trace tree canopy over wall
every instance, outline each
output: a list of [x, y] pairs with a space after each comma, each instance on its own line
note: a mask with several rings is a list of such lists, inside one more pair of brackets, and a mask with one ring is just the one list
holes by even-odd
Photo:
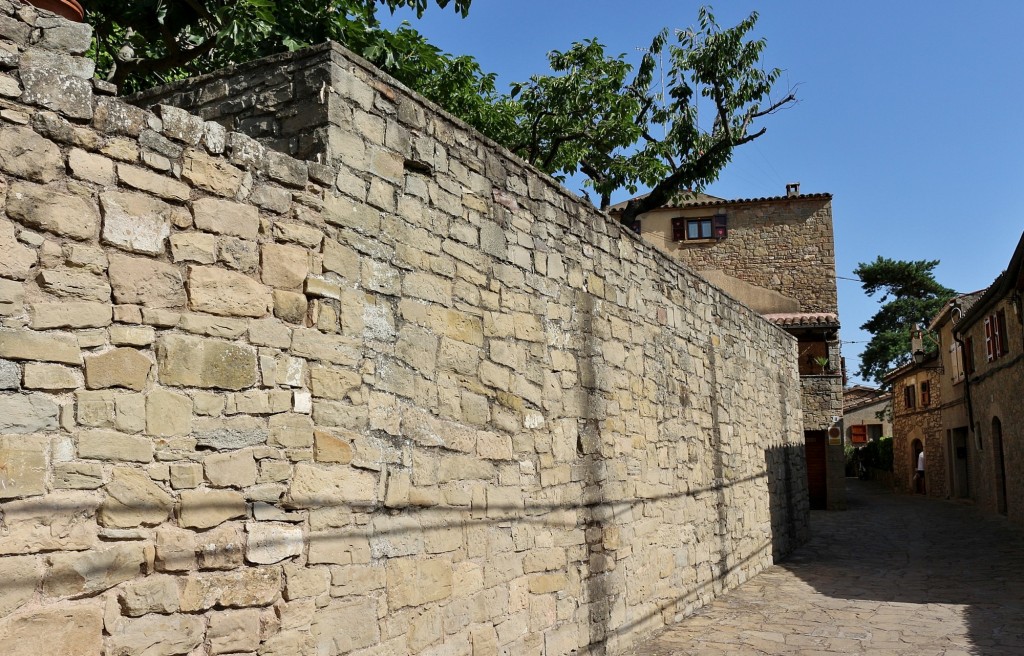
[[[95, 29], [94, 56], [101, 72], [128, 92], [222, 68], [229, 65], [330, 40], [339, 42], [548, 173], [557, 176], [581, 175], [594, 203], [606, 210], [615, 191], [624, 190], [633, 195], [645, 187], [649, 193], [628, 203], [622, 215], [624, 222], [715, 181], [736, 148], [765, 134], [762, 118], [796, 101], [792, 88], [772, 99], [780, 70], [763, 68], [764, 39], [750, 38], [757, 21], [756, 11], [734, 27], [721, 28], [708, 8], [701, 8], [695, 28], [657, 33], [636, 67], [622, 55], [610, 55], [597, 39], [588, 39], [549, 54], [551, 71], [512, 85], [507, 94], [497, 91], [495, 75], [484, 72], [475, 58], [444, 53], [407, 23], [392, 32], [381, 27], [377, 9], [413, 8], [419, 16], [433, 4], [467, 15], [473, 0], [297, 0], [283, 4], [270, 0], [97, 0], [90, 5], [89, 19]], [[698, 122], [698, 106], [707, 108], [704, 123]], [[655, 74], [665, 82], [654, 85]]]

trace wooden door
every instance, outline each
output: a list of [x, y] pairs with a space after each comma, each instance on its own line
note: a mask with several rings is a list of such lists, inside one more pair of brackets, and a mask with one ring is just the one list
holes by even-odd
[[811, 509], [827, 509], [827, 436], [825, 431], [805, 431], [805, 455], [807, 466], [809, 499]]

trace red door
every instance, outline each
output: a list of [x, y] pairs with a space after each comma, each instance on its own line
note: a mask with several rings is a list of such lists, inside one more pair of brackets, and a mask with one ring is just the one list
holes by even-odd
[[827, 503], [827, 471], [826, 467], [827, 445], [827, 436], [825, 431], [805, 431], [805, 455], [807, 466], [809, 500], [811, 509], [826, 509]]

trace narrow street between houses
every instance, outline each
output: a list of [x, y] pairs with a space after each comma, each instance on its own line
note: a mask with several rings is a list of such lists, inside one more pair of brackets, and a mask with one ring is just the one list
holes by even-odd
[[848, 512], [812, 512], [812, 539], [781, 564], [772, 567], [689, 618], [635, 649], [633, 654], [649, 656], [763, 654], [975, 655], [988, 656], [1024, 654], [1024, 531], [1009, 525], [1003, 516], [985, 516], [972, 506], [917, 496], [892, 494], [875, 483], [847, 479]]

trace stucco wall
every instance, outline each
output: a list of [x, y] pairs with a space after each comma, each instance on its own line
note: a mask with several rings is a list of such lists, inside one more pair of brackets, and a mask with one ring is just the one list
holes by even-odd
[[622, 649], [638, 635], [678, 619], [760, 571], [807, 536], [807, 502], [795, 340], [586, 206], [546, 178], [334, 46], [326, 74], [341, 118], [377, 117], [357, 130], [328, 135], [349, 144], [331, 166], [293, 159], [244, 136], [166, 105], [155, 114], [94, 93], [89, 61], [45, 49], [84, 52], [89, 33], [0, 0], [7, 30], [0, 145], [4, 215], [0, 224], [0, 642], [10, 654], [378, 654], [552, 654]]

